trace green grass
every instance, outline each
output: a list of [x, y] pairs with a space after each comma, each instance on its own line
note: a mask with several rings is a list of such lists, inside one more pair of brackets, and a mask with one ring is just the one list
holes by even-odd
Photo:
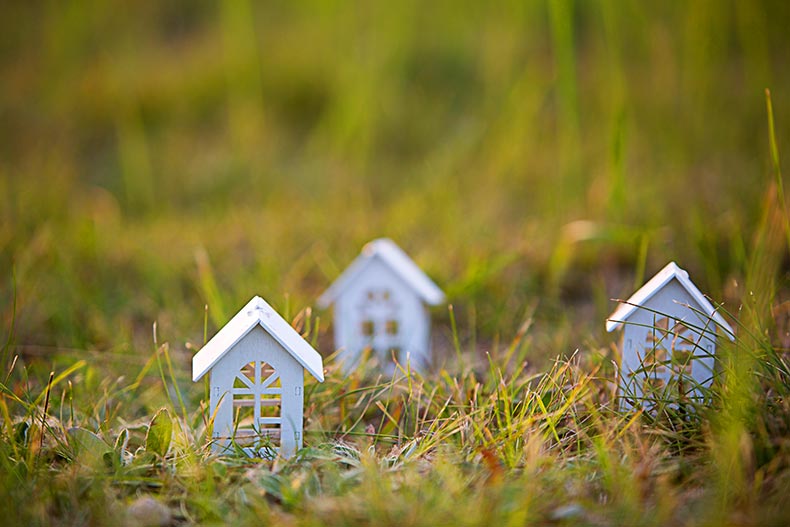
[[[640, 1], [418, 2], [337, 4], [321, 2], [228, 2], [21, 4], [0, 7], [0, 343], [0, 510], [8, 524], [115, 524], [133, 512], [164, 513], [141, 497], [154, 497], [175, 523], [473, 525], [488, 524], [788, 524], [784, 500], [790, 487], [790, 417], [787, 368], [790, 228], [779, 155], [790, 152], [790, 71], [786, 66], [787, 2], [690, 2], [652, 6]], [[206, 446], [205, 389], [189, 377], [190, 356], [253, 294], [263, 295], [327, 357], [327, 382], [307, 387], [307, 449], [287, 463], [212, 456]], [[602, 330], [615, 298], [623, 298], [670, 259], [675, 259], [738, 325], [738, 340], [721, 348], [718, 376], [703, 405], [686, 414], [662, 402], [654, 415], [619, 412], [613, 402], [615, 339]], [[438, 368], [426, 376], [376, 377], [375, 364], [346, 378], [334, 371], [329, 313], [312, 310], [313, 301], [371, 238], [391, 236], [446, 290], [453, 308], [433, 312]]]

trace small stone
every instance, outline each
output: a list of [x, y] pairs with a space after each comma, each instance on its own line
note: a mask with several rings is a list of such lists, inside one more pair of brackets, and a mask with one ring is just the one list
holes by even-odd
[[166, 506], [155, 499], [148, 496], [144, 496], [137, 499], [127, 507], [127, 522], [130, 527], [162, 527], [171, 524], [171, 512]]

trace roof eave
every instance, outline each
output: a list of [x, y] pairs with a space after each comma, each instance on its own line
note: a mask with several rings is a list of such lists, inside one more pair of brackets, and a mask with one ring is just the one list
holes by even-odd
[[[287, 346], [283, 340], [265, 327], [261, 321], [262, 328], [277, 341], [280, 346], [284, 349], [307, 371], [317, 380], [320, 382], [324, 381], [323, 370], [316, 370], [309, 365], [296, 351]], [[318, 352], [310, 347], [313, 352], [316, 353]]]
[[[217, 364], [228, 351], [232, 348], [250, 332], [254, 327], [260, 323], [260, 320], [253, 319], [246, 327], [244, 330], [240, 332], [230, 345], [226, 346], [225, 350], [217, 354], [215, 358], [197, 374], [193, 371], [193, 382], [197, 382]], [[205, 351], [210, 354], [212, 343], [219, 335], [219, 331], [193, 358], [193, 369], [196, 359]]]
[[[304, 360], [300, 356], [296, 351], [291, 349], [282, 338], [264, 324], [263, 320], [256, 318], [252, 322], [223, 352], [219, 353], [215, 359], [205, 367], [197, 374], [193, 373], [193, 382], [197, 382], [217, 364], [227, 352], [231, 349], [257, 326], [259, 326], [269, 335], [303, 367], [307, 371], [320, 382], [324, 381], [323, 371], [314, 369]], [[201, 351], [206, 350], [211, 343], [210, 340]], [[193, 364], [199, 353], [193, 357]], [[313, 352], [317, 353], [314, 349]]]
[[333, 282], [327, 290], [317, 299], [317, 303], [320, 308], [325, 309], [332, 305], [343, 292], [354, 278], [361, 273], [371, 260], [371, 257], [360, 253], [352, 262]]

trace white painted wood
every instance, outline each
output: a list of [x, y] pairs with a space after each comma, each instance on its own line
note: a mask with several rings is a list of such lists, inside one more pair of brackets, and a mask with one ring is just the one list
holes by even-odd
[[[254, 309], [264, 301], [256, 297], [193, 358], [193, 378], [198, 381], [206, 372], [210, 372], [210, 410], [213, 421], [213, 447], [217, 452], [230, 451], [234, 441], [250, 455], [270, 457], [278, 454], [289, 458], [302, 446], [304, 381], [305, 362], [310, 365], [309, 372], [323, 382], [323, 369], [320, 356], [277, 314], [267, 304], [261, 309]], [[318, 360], [305, 350], [305, 346], [317, 356]], [[301, 342], [297, 342], [289, 332], [295, 333]], [[319, 379], [312, 370], [320, 371]], [[283, 322], [290, 331], [283, 331]], [[290, 347], [286, 348], [282, 342], [287, 342]]]
[[319, 299], [319, 305], [325, 307], [334, 303], [334, 327], [335, 347], [339, 350], [338, 359], [346, 373], [357, 367], [362, 356], [366, 351], [376, 356], [386, 374], [391, 374], [395, 368], [394, 357], [402, 367], [424, 372], [432, 362], [430, 343], [430, 318], [427, 305], [435, 305], [444, 301], [444, 293], [389, 239], [379, 239], [365, 246], [362, 253]]
[[663, 289], [665, 285], [674, 279], [684, 288], [686, 293], [694, 300], [694, 305], [712, 319], [713, 323], [723, 329], [730, 340], [734, 340], [734, 333], [731, 327], [722, 316], [711, 304], [708, 300], [691, 281], [687, 272], [679, 267], [675, 262], [670, 262], [650, 280], [636, 292], [625, 302], [620, 304], [607, 321], [606, 327], [608, 332], [618, 329], [639, 307], [645, 305], [651, 297]]
[[619, 384], [622, 407], [630, 407], [642, 401], [644, 408], [650, 408], [654, 401], [647, 400], [645, 389], [646, 385], [659, 386], [665, 398], [672, 399], [683, 396], [699, 400], [702, 394], [692, 386], [709, 387], [712, 381], [715, 362], [717, 331], [721, 330], [729, 339], [734, 339], [734, 331], [690, 280], [687, 273], [671, 262], [610, 315], [607, 325], [608, 332], [623, 327]]
[[256, 325], [260, 325], [274, 338], [309, 372], [321, 383], [323, 379], [323, 365], [321, 356], [281, 317], [262, 298], [255, 296], [193, 357], [193, 381], [197, 381], [211, 369], [214, 364]]
[[380, 238], [370, 242], [364, 246], [360, 255], [341, 275], [318, 300], [319, 307], [325, 308], [332, 304], [343, 292], [348, 285], [354, 283], [359, 275], [364, 273], [369, 263], [375, 260], [383, 261], [392, 271], [399, 275], [402, 279], [426, 304], [435, 306], [445, 301], [445, 295], [441, 290], [416, 264], [406, 253], [391, 240], [387, 238]]

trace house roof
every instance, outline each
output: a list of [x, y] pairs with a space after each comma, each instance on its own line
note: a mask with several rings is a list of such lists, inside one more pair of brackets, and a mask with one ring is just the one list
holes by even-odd
[[318, 299], [318, 305], [323, 308], [327, 307], [335, 301], [343, 292], [373, 261], [378, 259], [386, 265], [408, 285], [427, 305], [437, 305], [445, 301], [445, 296], [441, 289], [416, 265], [406, 253], [391, 240], [387, 238], [380, 238], [366, 244], [359, 255], [351, 264]]
[[696, 302], [700, 310], [713, 320], [716, 324], [724, 330], [730, 340], [734, 340], [734, 333], [732, 328], [708, 300], [690, 280], [687, 272], [679, 267], [675, 262], [671, 262], [638, 290], [625, 302], [621, 302], [617, 309], [612, 313], [607, 321], [606, 328], [609, 333], [616, 330], [639, 308], [674, 279], [683, 287]]
[[255, 327], [260, 326], [270, 335], [314, 377], [320, 382], [324, 380], [322, 358], [274, 309], [259, 296], [255, 296], [194, 356], [192, 361], [193, 381], [197, 381], [205, 375], [226, 353]]

